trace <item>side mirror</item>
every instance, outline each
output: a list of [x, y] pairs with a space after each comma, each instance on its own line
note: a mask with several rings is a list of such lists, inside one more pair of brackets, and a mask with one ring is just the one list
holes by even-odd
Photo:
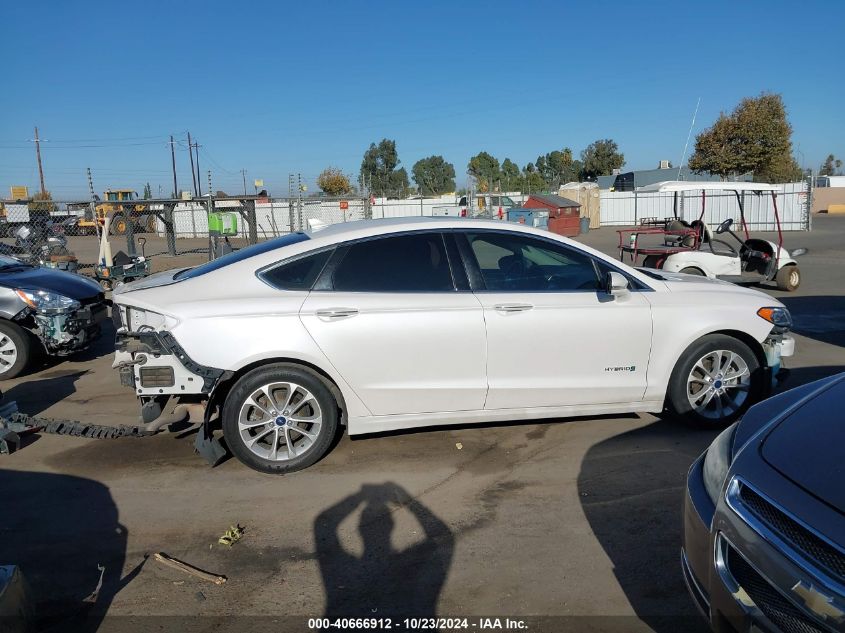
[[630, 292], [628, 280], [625, 276], [620, 273], [612, 271], [610, 271], [606, 274], [605, 283], [606, 292], [613, 297], [618, 297], [627, 295]]

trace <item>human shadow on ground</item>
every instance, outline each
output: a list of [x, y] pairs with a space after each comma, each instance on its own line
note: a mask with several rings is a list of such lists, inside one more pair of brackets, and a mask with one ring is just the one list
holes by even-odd
[[[359, 492], [347, 497], [319, 514], [314, 523], [318, 562], [327, 598], [325, 616], [331, 618], [377, 617], [394, 619], [394, 624], [404, 617], [435, 617], [440, 593], [447, 577], [453, 553], [454, 539], [449, 527], [424, 505], [412, 497], [401, 487], [393, 482], [377, 485], [364, 485]], [[423, 540], [402, 550], [395, 550], [390, 542], [395, 523], [393, 514], [403, 509], [409, 511], [422, 528]], [[363, 553], [360, 557], [350, 553], [341, 541], [338, 531], [340, 523], [362, 506], [358, 528], [363, 544]]]
[[[0, 528], [0, 564], [18, 564], [30, 587], [35, 619], [29, 630], [46, 631], [96, 631], [117, 592], [135, 576], [139, 568], [122, 580], [121, 575], [126, 555], [127, 529], [118, 522], [118, 510], [108, 488], [94, 480], [67, 475], [2, 469], [0, 473], [0, 490], [5, 491]], [[91, 595], [96, 589], [100, 576], [99, 566], [103, 566], [102, 585], [93, 601]]]

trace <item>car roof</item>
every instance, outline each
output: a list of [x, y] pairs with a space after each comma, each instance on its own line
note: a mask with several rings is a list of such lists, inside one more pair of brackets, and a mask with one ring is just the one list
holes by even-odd
[[767, 183], [743, 182], [699, 181], [664, 181], [637, 187], [637, 192], [676, 192], [710, 190], [741, 191], [782, 191], [781, 186]]
[[316, 241], [337, 242], [373, 235], [406, 231], [455, 229], [499, 229], [529, 232], [537, 234], [549, 234], [520, 224], [489, 219], [446, 217], [425, 217], [411, 217], [376, 219], [360, 220], [342, 223], [337, 223], [306, 232], [311, 239]]

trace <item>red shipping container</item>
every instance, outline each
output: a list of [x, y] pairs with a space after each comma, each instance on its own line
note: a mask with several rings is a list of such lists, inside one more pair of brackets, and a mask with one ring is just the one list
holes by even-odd
[[540, 195], [532, 194], [524, 204], [523, 208], [541, 208], [549, 211], [549, 221], [548, 230], [561, 235], [572, 237], [579, 235], [580, 231], [580, 203], [561, 196], [553, 195]]
[[549, 218], [548, 225], [548, 230], [559, 235], [570, 237], [577, 237], [580, 233], [580, 217], [575, 214], [569, 214], [562, 217]]

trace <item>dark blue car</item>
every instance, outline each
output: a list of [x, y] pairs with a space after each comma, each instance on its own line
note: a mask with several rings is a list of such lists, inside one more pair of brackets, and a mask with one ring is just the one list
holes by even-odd
[[684, 509], [683, 571], [691, 595], [715, 631], [784, 631], [788, 632], [845, 631], [845, 373], [785, 392], [755, 406], [737, 423], [722, 432], [689, 471]]

